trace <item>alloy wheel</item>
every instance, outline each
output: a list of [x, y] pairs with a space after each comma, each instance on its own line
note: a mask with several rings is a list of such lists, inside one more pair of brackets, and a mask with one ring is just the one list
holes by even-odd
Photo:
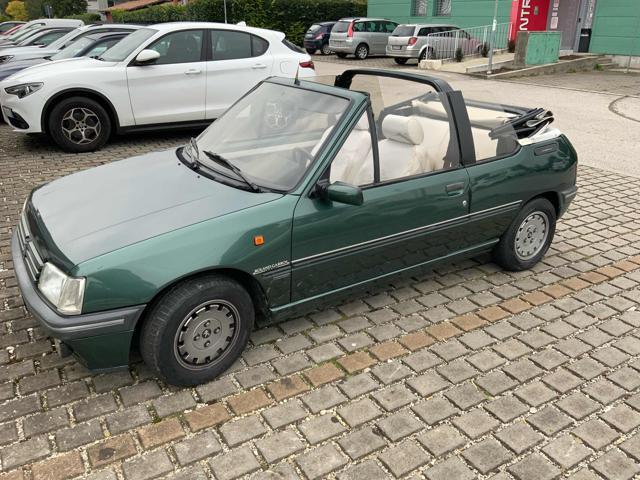
[[174, 345], [174, 350], [176, 357], [185, 367], [193, 369], [205, 368], [223, 356], [237, 336], [239, 312], [234, 305], [222, 300], [212, 300], [201, 305], [192, 310], [181, 322], [175, 336]]
[[70, 109], [63, 115], [61, 123], [61, 128], [64, 135], [71, 142], [78, 145], [89, 144], [95, 141], [100, 135], [102, 128], [102, 124], [97, 114], [89, 108], [83, 107], [75, 107]]
[[368, 54], [368, 48], [364, 45], [362, 45], [357, 48], [356, 52], [356, 56], [357, 58], [362, 60], [367, 58]]
[[518, 229], [515, 236], [515, 251], [516, 255], [520, 260], [525, 261], [529, 260], [539, 254], [544, 247], [549, 234], [549, 218], [543, 211], [534, 211], [523, 220]]

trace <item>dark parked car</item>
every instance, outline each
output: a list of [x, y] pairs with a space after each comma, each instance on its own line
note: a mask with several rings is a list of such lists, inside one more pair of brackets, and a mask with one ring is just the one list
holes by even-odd
[[60, 352], [73, 352], [88, 368], [101, 371], [127, 367], [132, 347], [139, 348], [145, 362], [168, 383], [191, 386], [213, 379], [231, 366], [244, 350], [256, 318], [275, 319], [302, 314], [360, 290], [391, 283], [396, 275], [420, 275], [437, 264], [490, 252], [501, 267], [517, 271], [532, 268], [543, 258], [553, 239], [556, 223], [576, 194], [577, 154], [568, 139], [550, 124], [553, 119], [549, 111], [468, 101], [440, 78], [381, 70], [346, 70], [332, 85], [271, 76], [248, 92], [196, 138], [183, 147], [126, 159], [70, 175], [34, 189], [27, 199], [11, 241], [13, 265], [24, 303], [48, 334], [62, 341]]
[[319, 49], [323, 55], [328, 55], [332, 53], [331, 49], [329, 47], [329, 40], [332, 29], [336, 22], [334, 20], [329, 22], [322, 22], [314, 23], [307, 31], [304, 38], [304, 47], [309, 55], [313, 54]]
[[43, 63], [60, 60], [78, 57], [96, 57], [128, 35], [128, 32], [107, 32], [88, 35], [82, 37], [54, 55], [42, 58], [34, 58], [16, 61], [5, 64], [0, 64], [0, 81], [26, 68]]

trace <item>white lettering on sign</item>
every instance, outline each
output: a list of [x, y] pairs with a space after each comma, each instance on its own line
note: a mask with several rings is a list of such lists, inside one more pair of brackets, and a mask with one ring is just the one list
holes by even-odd
[[519, 25], [519, 30], [524, 31], [528, 30], [529, 18], [531, 11], [531, 0], [523, 0], [520, 12]]

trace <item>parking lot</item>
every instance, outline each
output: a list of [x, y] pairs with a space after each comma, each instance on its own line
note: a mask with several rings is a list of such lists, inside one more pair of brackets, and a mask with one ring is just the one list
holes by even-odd
[[[292, 478], [425, 478], [432, 480], [484, 478], [538, 480], [566, 477], [576, 480], [632, 478], [640, 472], [640, 327], [640, 178], [626, 174], [622, 155], [632, 159], [635, 122], [609, 111], [611, 123], [596, 135], [598, 123], [584, 121], [583, 111], [592, 108], [599, 123], [612, 96], [530, 87], [522, 94], [522, 84], [487, 82], [455, 76], [454, 83], [465, 91], [502, 96], [506, 103], [529, 104], [538, 96], [543, 104], [559, 105], [558, 123], [586, 159], [579, 169], [579, 194], [559, 224], [554, 243], [544, 261], [528, 272], [506, 273], [483, 257], [443, 267], [422, 278], [397, 277], [388, 287], [359, 296], [333, 308], [256, 330], [241, 360], [222, 378], [191, 390], [163, 385], [137, 360], [127, 372], [92, 375], [71, 358], [59, 359], [51, 342], [24, 309], [13, 273], [9, 244], [24, 198], [33, 187], [67, 174], [107, 162], [184, 143], [194, 132], [121, 137], [94, 154], [64, 155], [46, 139], [14, 136], [4, 123], [0, 129], [0, 480], [77, 478], [138, 480], [168, 476], [175, 479]], [[319, 73], [337, 72], [345, 65], [319, 61]], [[600, 152], [608, 151], [606, 170], [597, 167]], [[589, 95], [591, 106], [575, 101]]]

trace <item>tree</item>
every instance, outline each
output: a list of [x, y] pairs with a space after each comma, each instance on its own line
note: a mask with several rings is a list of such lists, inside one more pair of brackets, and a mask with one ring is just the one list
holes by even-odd
[[35, 19], [40, 18], [44, 16], [43, 4], [43, 0], [24, 0], [27, 11], [30, 19]]
[[24, 21], [28, 20], [28, 15], [26, 7], [23, 1], [17, 0], [13, 0], [8, 3], [6, 8], [6, 12], [13, 20]]
[[51, 4], [55, 16], [60, 18], [79, 14], [86, 13], [87, 9], [87, 0], [51, 0], [50, 4]]

